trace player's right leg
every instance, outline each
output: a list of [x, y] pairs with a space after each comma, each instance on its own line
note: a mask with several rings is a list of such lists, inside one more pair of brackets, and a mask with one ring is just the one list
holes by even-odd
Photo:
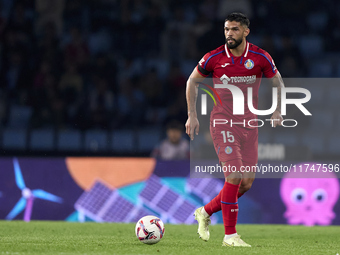
[[[239, 142], [241, 139], [241, 134], [236, 129], [232, 129], [228, 126], [222, 125], [214, 126], [212, 120], [210, 123], [210, 132], [213, 139], [214, 147], [222, 167], [223, 168], [222, 162], [230, 162], [234, 160], [238, 160], [237, 162], [241, 161], [242, 156], [240, 153], [240, 146]], [[198, 222], [198, 233], [201, 239], [207, 241], [209, 240], [210, 235], [208, 227], [210, 223], [210, 216], [214, 213], [220, 211], [222, 207], [221, 205], [223, 188], [220, 193], [207, 204], [203, 207], [198, 208], [195, 212], [195, 218]]]
[[212, 214], [217, 212], [221, 210], [221, 195], [222, 191], [221, 189], [220, 193], [207, 204], [197, 209], [196, 210], [194, 214], [195, 218], [198, 222], [198, 232], [199, 236], [202, 240], [207, 241], [209, 240], [210, 236], [209, 228], [208, 227], [211, 222], [210, 217]]
[[209, 215], [205, 212], [204, 207], [199, 207], [201, 208], [196, 209], [194, 215], [198, 223], [198, 230], [197, 232], [202, 240], [207, 241], [209, 240], [210, 236], [209, 228], [208, 227], [211, 222], [210, 217], [210, 215]]
[[237, 233], [236, 228], [237, 221], [239, 208], [238, 205], [238, 194], [240, 186], [242, 175], [241, 171], [242, 163], [241, 159], [235, 159], [227, 162], [222, 162], [222, 165], [228, 167], [228, 169], [234, 169], [232, 173], [228, 172], [225, 173], [225, 182], [224, 186], [222, 190], [221, 199], [221, 204], [225, 234], [222, 244], [224, 246], [237, 246], [250, 247], [250, 245], [246, 244], [240, 237]]

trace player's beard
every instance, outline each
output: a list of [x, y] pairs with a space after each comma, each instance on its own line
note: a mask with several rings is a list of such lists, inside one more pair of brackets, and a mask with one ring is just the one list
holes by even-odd
[[238, 40], [232, 38], [228, 38], [230, 39], [234, 41], [234, 42], [233, 44], [229, 44], [227, 41], [227, 38], [226, 41], [227, 47], [230, 49], [234, 49], [236, 48], [242, 43], [243, 39], [244, 38], [242, 38]]

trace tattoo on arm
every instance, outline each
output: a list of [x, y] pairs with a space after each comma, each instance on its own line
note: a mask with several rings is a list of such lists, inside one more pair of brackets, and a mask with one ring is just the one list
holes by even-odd
[[272, 86], [277, 88], [277, 106], [276, 110], [280, 112], [281, 114], [281, 89], [285, 87], [284, 86], [283, 80], [279, 72], [272, 78]]
[[188, 111], [188, 115], [197, 115], [196, 109], [196, 105], [198, 93], [198, 88], [199, 84], [193, 78], [189, 78], [187, 82], [186, 95]]

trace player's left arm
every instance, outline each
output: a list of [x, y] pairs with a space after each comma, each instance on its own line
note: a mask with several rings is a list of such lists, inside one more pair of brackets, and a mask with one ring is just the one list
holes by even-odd
[[284, 86], [283, 80], [278, 70], [277, 70], [276, 74], [270, 79], [272, 86], [277, 88], [277, 107], [270, 119], [271, 119], [272, 123], [272, 126], [275, 127], [279, 125], [282, 125], [283, 118], [281, 114], [281, 91]]
[[272, 58], [266, 51], [263, 52], [264, 58], [262, 58], [262, 70], [265, 76], [271, 81], [272, 85], [272, 86], [277, 88], [277, 105], [276, 109], [271, 117], [271, 123], [273, 127], [275, 127], [282, 124], [283, 119], [281, 113], [281, 91], [283, 87], [284, 89], [284, 84], [281, 76], [275, 65], [275, 64]]

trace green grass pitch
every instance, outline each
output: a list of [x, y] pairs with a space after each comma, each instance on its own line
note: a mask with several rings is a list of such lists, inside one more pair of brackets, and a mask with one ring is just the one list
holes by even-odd
[[219, 254], [304, 254], [340, 254], [340, 226], [318, 227], [291, 226], [281, 225], [241, 225], [237, 227], [239, 233], [245, 241], [251, 244], [252, 248], [230, 248], [221, 246], [224, 230], [222, 225], [210, 226], [211, 237], [207, 243], [198, 238], [196, 225], [165, 225], [165, 235], [159, 243], [154, 245], [147, 245], [140, 242], [136, 237], [134, 233], [135, 224], [95, 223], [78, 223], [56, 222], [33, 221], [29, 223], [18, 221], [8, 222], [0, 220], [0, 254], [61, 254], [65, 255], [78, 254], [135, 254], [193, 254], [197, 255], [206, 254], [212, 255]]

